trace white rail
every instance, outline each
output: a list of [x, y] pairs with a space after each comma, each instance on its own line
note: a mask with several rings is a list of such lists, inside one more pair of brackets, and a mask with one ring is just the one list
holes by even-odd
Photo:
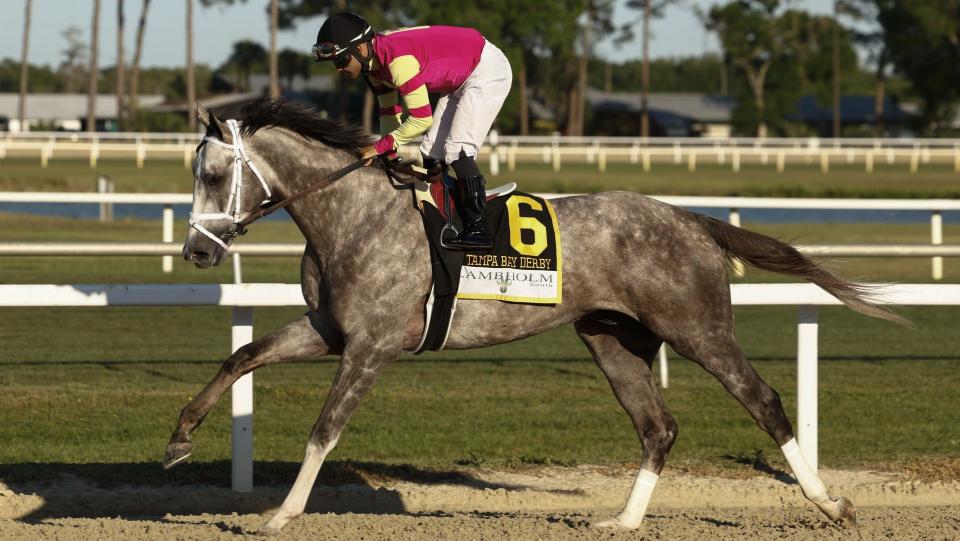
[[[0, 242], [0, 256], [151, 256], [160, 255], [177, 256], [181, 254], [181, 245], [172, 243], [126, 242]], [[793, 245], [801, 252], [814, 255], [850, 257], [960, 257], [960, 245], [877, 244], [838, 244], [834, 245], [812, 244], [810, 245]], [[303, 254], [305, 245], [301, 243], [239, 243], [231, 246], [229, 253], [248, 256], [285, 257], [299, 256]]]
[[[943, 245], [943, 212], [960, 210], [960, 200], [946, 199], [871, 199], [724, 197], [652, 195], [653, 198], [681, 207], [728, 208], [728, 221], [735, 225], [740, 226], [740, 209], [812, 209], [885, 210], [918, 210], [931, 212], [931, 246]], [[164, 242], [173, 242], [173, 204], [191, 204], [193, 194], [173, 193], [83, 193], [61, 192], [0, 192], [0, 202], [31, 203], [115, 203], [163, 205], [162, 224]], [[932, 255], [931, 264], [931, 275], [934, 280], [941, 280], [943, 276], [943, 255]], [[542, 193], [537, 195], [548, 198], [568, 197], [581, 194], [564, 194]], [[163, 266], [165, 273], [173, 270], [170, 256], [165, 256]]]
[[[101, 306], [234, 306], [232, 352], [252, 340], [253, 306], [304, 306], [300, 286], [296, 284], [224, 284], [220, 285], [0, 285], [0, 307]], [[797, 402], [798, 406], [797, 438], [804, 456], [816, 471], [818, 461], [818, 307], [840, 305], [838, 300], [812, 284], [733, 284], [731, 288], [732, 304], [761, 306], [788, 305], [798, 306]], [[238, 491], [252, 491], [252, 379], [245, 377], [235, 385], [232, 393], [233, 415], [233, 488]], [[960, 306], [960, 284], [902, 284], [885, 286], [877, 291], [876, 300], [882, 304], [932, 306]]]
[[[518, 161], [550, 163], [556, 172], [569, 160], [596, 165], [599, 171], [605, 171], [609, 160], [642, 165], [643, 171], [650, 171], [653, 163], [685, 164], [691, 172], [708, 160], [716, 164], [729, 166], [736, 173], [747, 162], [763, 165], [775, 164], [776, 170], [781, 173], [789, 163], [817, 164], [825, 172], [835, 165], [862, 164], [867, 173], [872, 173], [876, 164], [909, 164], [910, 172], [916, 172], [921, 164], [937, 163], [953, 165], [955, 171], [960, 172], [960, 139], [897, 139], [863, 138], [826, 139], [812, 138], [738, 138], [716, 139], [703, 138], [571, 137], [557, 134], [545, 136], [499, 136], [494, 130], [480, 150], [481, 155], [489, 159], [491, 175], [496, 176], [500, 170], [500, 160], [506, 160], [508, 171], [514, 171]], [[134, 159], [141, 169], [148, 156], [155, 160], [182, 160], [184, 167], [189, 168], [201, 134], [179, 133], [122, 133], [2, 132], [0, 136], [0, 160], [9, 157], [39, 159], [41, 166], [46, 168], [51, 158], [86, 159], [93, 168], [101, 158]], [[402, 155], [414, 157], [418, 155], [416, 143], [401, 148]]]

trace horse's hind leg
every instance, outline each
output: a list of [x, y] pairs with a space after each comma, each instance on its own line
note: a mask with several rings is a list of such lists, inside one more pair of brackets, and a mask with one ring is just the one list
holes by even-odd
[[642, 441], [643, 449], [640, 470], [624, 508], [616, 518], [597, 524], [597, 526], [631, 529], [639, 528], [668, 453], [676, 438], [677, 425], [654, 384], [649, 365], [662, 344], [661, 340], [636, 321], [617, 313], [597, 313], [576, 322], [575, 328], [609, 382], [618, 400], [630, 417]]
[[[790, 423], [783, 409], [778, 393], [765, 382], [747, 361], [733, 335], [732, 318], [719, 318], [713, 321], [713, 332], [702, 334], [713, 338], [709, 340], [681, 340], [669, 342], [678, 353], [698, 363], [718, 379], [722, 384], [748, 411], [759, 426], [771, 435], [781, 449], [805, 496], [833, 521], [843, 526], [852, 526], [856, 524], [856, 509], [846, 498], [831, 498], [819, 476], [812, 470], [800, 452]], [[727, 321], [727, 329], [716, 332], [716, 321]]]
[[177, 426], [166, 449], [163, 464], [166, 470], [188, 458], [192, 451], [191, 435], [225, 392], [240, 377], [264, 365], [318, 357], [330, 353], [338, 353], [342, 347], [342, 338], [330, 323], [318, 312], [310, 312], [274, 332], [240, 348], [224, 362], [218, 372], [202, 391], [187, 404], [181, 412]]

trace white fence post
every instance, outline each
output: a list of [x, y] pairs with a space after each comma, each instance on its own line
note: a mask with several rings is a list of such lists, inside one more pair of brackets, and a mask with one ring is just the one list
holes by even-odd
[[[730, 224], [736, 227], [741, 227], [740, 213], [738, 208], [729, 208], [729, 218], [728, 220]], [[741, 277], [745, 276], [745, 268], [743, 263], [739, 259], [734, 259], [732, 264], [735, 277]]]
[[[942, 211], [933, 211], [931, 215], [931, 244], [940, 246], [943, 242], [942, 215]], [[943, 276], [943, 258], [938, 256], [932, 257], [932, 278], [935, 280], [942, 280]]]
[[99, 156], [99, 138], [94, 137], [90, 147], [89, 162], [90, 168], [96, 168]]
[[[163, 209], [162, 216], [162, 241], [165, 243], [173, 243], [174, 221], [174, 215], [172, 205], [166, 204]], [[168, 256], [162, 256], [162, 271], [165, 273], [170, 273], [173, 269], [173, 261], [172, 256], [166, 255]]]
[[798, 313], [797, 394], [797, 438], [801, 453], [815, 473], [818, 468], [818, 404], [817, 400], [818, 374], [818, 322], [819, 308], [815, 306], [800, 306]]
[[662, 344], [660, 349], [658, 353], [659, 361], [660, 373], [661, 387], [665, 389], [668, 388], [668, 366], [666, 348], [666, 344]]
[[499, 158], [498, 133], [495, 129], [490, 131], [489, 136], [489, 141], [491, 146], [490, 159], [490, 176], [499, 176]]
[[138, 169], [142, 169], [144, 166], [145, 157], [146, 153], [146, 148], [143, 143], [141, 138], [137, 136], [136, 143], [136, 161]]
[[[113, 204], [108, 202], [101, 202], [99, 205], [99, 222], [113, 222]], [[106, 177], [100, 176], [97, 180], [97, 193], [114, 193], [114, 183]]]
[[559, 133], [555, 133], [554, 135], [552, 147], [553, 171], [558, 172], [561, 170], [560, 137]]
[[[232, 419], [232, 489], [237, 492], [251, 492], [253, 488], [253, 373], [251, 372], [238, 379], [231, 388]], [[233, 311], [232, 346], [233, 353], [253, 340], [253, 307], [235, 307]]]

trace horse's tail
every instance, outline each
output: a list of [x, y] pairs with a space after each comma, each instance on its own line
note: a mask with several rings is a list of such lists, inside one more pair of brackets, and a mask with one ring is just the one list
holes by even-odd
[[799, 277], [817, 285], [841, 301], [850, 308], [865, 315], [888, 320], [903, 325], [909, 325], [910, 321], [867, 299], [871, 291], [871, 287], [853, 283], [827, 270], [788, 244], [762, 234], [733, 226], [722, 221], [700, 214], [692, 213], [703, 226], [721, 249], [729, 256], [758, 269]]

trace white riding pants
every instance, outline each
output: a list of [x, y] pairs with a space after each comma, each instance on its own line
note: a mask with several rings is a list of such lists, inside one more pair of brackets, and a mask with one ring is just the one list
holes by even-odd
[[451, 163], [459, 158], [461, 150], [468, 156], [476, 157], [508, 94], [512, 83], [512, 71], [508, 60], [499, 48], [487, 41], [484, 45], [479, 62], [471, 74], [457, 90], [439, 98], [433, 116], [433, 124], [424, 136], [420, 149], [421, 153], [434, 159]]

